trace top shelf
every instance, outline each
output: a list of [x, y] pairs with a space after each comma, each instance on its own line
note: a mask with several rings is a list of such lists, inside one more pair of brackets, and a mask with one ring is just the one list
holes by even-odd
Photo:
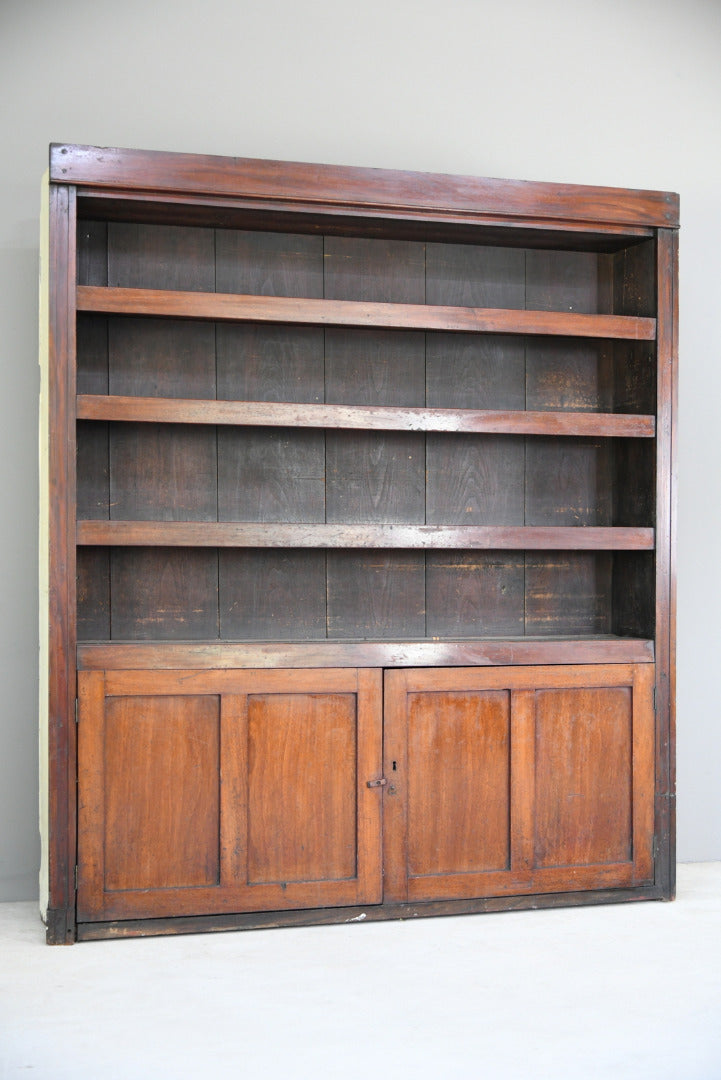
[[655, 340], [657, 322], [653, 318], [600, 314], [389, 303], [216, 293], [81, 285], [77, 287], [77, 310], [85, 312], [262, 323], [369, 328], [433, 330], [457, 332], [538, 335], [629, 340]]

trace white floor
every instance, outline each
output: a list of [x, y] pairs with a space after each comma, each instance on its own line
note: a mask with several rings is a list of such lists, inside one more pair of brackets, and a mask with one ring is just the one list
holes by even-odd
[[679, 896], [674, 904], [651, 903], [345, 926], [86, 943], [67, 948], [46, 948], [33, 903], [0, 904], [0, 1078], [32, 1077], [36, 1080], [156, 1080], [188, 1078], [382, 1078], [386, 1080], [468, 1078], [495, 1080], [606, 1080], [721, 1080], [721, 863], [679, 866]]

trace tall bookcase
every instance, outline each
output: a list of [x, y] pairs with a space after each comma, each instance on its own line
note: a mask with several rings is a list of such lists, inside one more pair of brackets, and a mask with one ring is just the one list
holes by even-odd
[[673, 540], [677, 197], [671, 194], [61, 145], [51, 147], [49, 191], [49, 346], [44, 395], [49, 467], [46, 915], [49, 941], [668, 897], [674, 892], [673, 736], [674, 608]]

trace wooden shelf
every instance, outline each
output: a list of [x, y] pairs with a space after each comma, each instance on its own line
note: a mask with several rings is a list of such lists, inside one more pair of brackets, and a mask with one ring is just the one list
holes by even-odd
[[77, 524], [77, 544], [82, 545], [196, 547], [433, 549], [584, 550], [654, 550], [654, 532], [652, 528], [629, 527], [552, 527], [383, 524], [295, 524], [280, 523], [80, 520]]
[[323, 641], [279, 643], [273, 642], [187, 642], [133, 643], [115, 642], [81, 643], [78, 647], [78, 667], [87, 670], [198, 669], [233, 670], [241, 668], [420, 666], [476, 666], [574, 663], [652, 663], [654, 659], [653, 640], [599, 635], [591, 637], [531, 637], [466, 641]]
[[605, 314], [582, 314], [565, 312], [441, 306], [282, 297], [93, 286], [77, 286], [78, 311], [265, 323], [452, 331], [462, 332], [543, 335], [640, 340], [654, 340], [656, 332], [656, 319]]
[[612, 437], [653, 437], [656, 432], [654, 416], [562, 411], [467, 410], [226, 401], [102, 395], [79, 395], [77, 399], [77, 419], [192, 424], [270, 426], [340, 429], [417, 431]]

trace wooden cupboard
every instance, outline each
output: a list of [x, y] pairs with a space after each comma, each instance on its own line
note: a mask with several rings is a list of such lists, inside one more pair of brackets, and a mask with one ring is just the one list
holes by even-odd
[[48, 434], [47, 780], [47, 920], [49, 940], [414, 915], [673, 896], [673, 534], [677, 197], [669, 194], [54, 145], [49, 182], [48, 353], [43, 410]]

